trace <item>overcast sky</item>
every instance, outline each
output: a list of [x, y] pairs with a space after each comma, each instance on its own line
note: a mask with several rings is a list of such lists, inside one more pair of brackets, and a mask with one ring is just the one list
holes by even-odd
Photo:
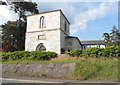
[[[38, 8], [40, 12], [50, 11], [52, 10], [61, 9], [70, 22], [71, 35], [73, 35], [79, 37], [80, 40], [89, 40], [102, 39], [102, 34], [105, 32], [110, 32], [110, 31], [115, 24], [117, 28], [118, 26], [118, 2], [85, 2], [81, 1], [83, 2], [39, 2], [37, 0], [33, 0], [38, 2], [36, 2], [38, 4]], [[0, 8], [0, 25], [7, 22], [9, 20], [16, 20], [17, 16], [14, 12], [10, 11], [8, 7], [6, 6], [1, 5]]]

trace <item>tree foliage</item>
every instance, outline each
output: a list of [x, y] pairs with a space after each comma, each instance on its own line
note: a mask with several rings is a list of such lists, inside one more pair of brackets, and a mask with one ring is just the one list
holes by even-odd
[[119, 44], [120, 36], [120, 30], [117, 29], [115, 25], [111, 31], [112, 31], [110, 34], [111, 38], [111, 42], [116, 43], [114, 44]]
[[106, 46], [116, 45], [120, 45], [120, 30], [117, 29], [115, 25], [111, 31], [111, 33], [103, 33], [103, 35]]
[[34, 14], [39, 13], [37, 8], [37, 4], [36, 3], [23, 1], [24, 2], [15, 2], [9, 1], [9, 3], [7, 3], [7, 6], [10, 6], [10, 10], [12, 10], [16, 13], [18, 14], [18, 20], [14, 21], [9, 21], [6, 23], [0, 26], [3, 28], [3, 33], [2, 31], [3, 37], [2, 36], [3, 45], [3, 51], [19, 51], [24, 50], [25, 44], [25, 39], [26, 25], [27, 21], [26, 18], [28, 13]]
[[18, 20], [20, 21], [22, 19], [26, 21], [26, 15], [29, 11], [31, 14], [35, 14], [39, 13], [39, 12], [37, 8], [37, 4], [34, 2], [28, 2], [24, 1], [22, 2], [11, 2], [13, 1], [9, 2], [10, 9], [14, 11], [14, 12], [18, 14], [19, 18]]
[[26, 28], [25, 30], [26, 26], [25, 28], [26, 25], [27, 24], [22, 21], [21, 22], [20, 29], [17, 28], [17, 21], [9, 21], [3, 25], [0, 26], [3, 28], [2, 33], [3, 37], [2, 35], [3, 45], [3, 51], [8, 51], [23, 50], [24, 49], [25, 37], [25, 32]]

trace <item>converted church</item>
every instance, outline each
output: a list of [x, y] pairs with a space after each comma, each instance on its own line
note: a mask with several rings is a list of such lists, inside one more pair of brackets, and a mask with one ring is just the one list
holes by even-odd
[[26, 32], [25, 49], [27, 51], [51, 51], [55, 52], [59, 54], [66, 52], [64, 51], [69, 51], [75, 49], [81, 49], [82, 47], [82, 45], [80, 41], [77, 37], [70, 36], [70, 23], [61, 10], [53, 10], [55, 11], [43, 12], [42, 13], [30, 16], [27, 17], [27, 28]]

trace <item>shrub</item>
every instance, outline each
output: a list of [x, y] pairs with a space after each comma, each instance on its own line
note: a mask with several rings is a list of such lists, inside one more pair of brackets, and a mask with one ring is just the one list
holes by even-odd
[[120, 55], [120, 46], [108, 46], [110, 47], [102, 48], [89, 48], [82, 50], [71, 50], [70, 52], [66, 52], [66, 54], [67, 54], [74, 57], [74, 56], [78, 56], [79, 58], [79, 56], [84, 57], [119, 57]]
[[57, 53], [53, 52], [45, 52], [35, 51], [31, 52], [25, 51], [16, 51], [14, 52], [3, 52], [2, 55], [2, 61], [11, 60], [51, 60], [49, 59], [53, 58], [57, 56]]
[[79, 56], [77, 57], [82, 56], [82, 50], [71, 50], [70, 52], [66, 52], [66, 54], [67, 54], [74, 57], [75, 56]]
[[1, 58], [2, 56], [2, 61], [5, 61], [9, 59], [9, 51], [7, 54], [4, 52], [3, 51]]
[[48, 51], [47, 54], [46, 52], [47, 57], [51, 58], [55, 58], [57, 55], [57, 53]]
[[99, 52], [102, 50], [98, 48], [88, 48], [83, 51], [83, 56], [90, 57], [99, 57]]

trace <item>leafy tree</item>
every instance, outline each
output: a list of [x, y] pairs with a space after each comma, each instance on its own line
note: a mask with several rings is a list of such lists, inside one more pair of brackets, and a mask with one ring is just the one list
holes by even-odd
[[120, 41], [120, 32], [116, 27], [115, 25], [111, 31], [113, 32], [110, 33], [111, 41], [111, 42], [115, 44], [119, 44], [120, 43], [119, 39]]
[[106, 43], [110, 41], [110, 37], [109, 33], [105, 33], [103, 34], [104, 40]]
[[10, 6], [10, 10], [12, 10], [16, 13], [17, 13], [19, 18], [18, 19], [17, 21], [9, 21], [3, 25], [0, 26], [3, 28], [3, 33], [2, 31], [3, 37], [2, 36], [3, 40], [2, 38], [3, 41], [3, 48], [5, 48], [5, 51], [11, 51], [24, 50], [25, 44], [25, 39], [26, 25], [27, 21], [26, 18], [28, 13], [34, 14], [39, 13], [37, 8], [37, 4], [36, 3], [23, 1], [24, 2], [15, 2], [9, 1], [7, 4], [7, 6]]
[[115, 25], [111, 31], [111, 33], [104, 33], [103, 35], [106, 46], [116, 45], [120, 45], [120, 32], [116, 27]]
[[18, 20], [19, 22], [22, 18], [25, 22], [26, 20], [26, 16], [29, 11], [31, 14], [35, 14], [39, 13], [38, 9], [37, 8], [37, 4], [34, 2], [27, 2], [23, 0], [23, 2], [15, 2], [9, 1], [9, 3], [8, 3], [10, 7], [10, 9], [14, 11], [14, 12], [18, 14], [19, 18]]
[[0, 26], [3, 28], [2, 33], [3, 37], [2, 35], [3, 45], [3, 49], [4, 51], [8, 51], [23, 50], [24, 49], [25, 35], [25, 27], [26, 25], [24, 24], [27, 24], [22, 21], [20, 22], [22, 23], [20, 29], [21, 27], [21, 31], [19, 31], [19, 29], [17, 27], [17, 21], [9, 21], [3, 25]]
[[105, 45], [107, 46], [111, 45], [110, 34], [109, 33], [105, 33], [103, 34]]

